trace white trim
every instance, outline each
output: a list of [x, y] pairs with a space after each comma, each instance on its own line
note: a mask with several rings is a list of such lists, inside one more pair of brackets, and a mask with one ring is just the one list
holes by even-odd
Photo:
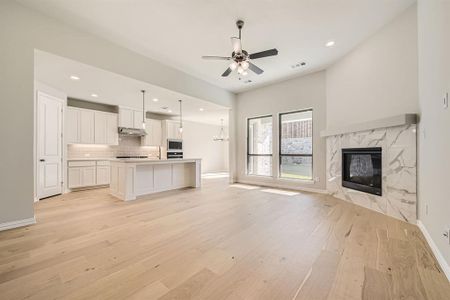
[[277, 183], [272, 183], [256, 181], [248, 180], [239, 178], [234, 182], [265, 187], [277, 188], [282, 189], [300, 191], [317, 193], [324, 194], [328, 194], [330, 193], [326, 190], [319, 189], [315, 188], [311, 188], [299, 186], [295, 186]]
[[401, 126], [406, 125], [417, 124], [417, 114], [403, 114], [380, 119], [374, 120], [342, 127], [333, 128], [329, 128], [320, 132], [320, 137], [325, 137], [356, 132], [372, 130], [382, 128]]
[[421, 220], [417, 220], [417, 225], [422, 232], [432, 251], [447, 278], [450, 282], [450, 267], [444, 258], [442, 254], [424, 225]]
[[2, 223], [0, 225], [0, 231], [2, 231], [24, 226], [31, 225], [36, 223], [36, 221], [35, 217], [30, 218], [21, 220], [20, 220]]

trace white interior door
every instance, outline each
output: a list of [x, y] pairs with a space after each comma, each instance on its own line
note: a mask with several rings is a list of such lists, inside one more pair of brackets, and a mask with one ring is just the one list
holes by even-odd
[[37, 190], [39, 199], [62, 193], [62, 112], [63, 102], [59, 99], [38, 91], [37, 104], [38, 109], [37, 120], [37, 136], [38, 182], [38, 186]]

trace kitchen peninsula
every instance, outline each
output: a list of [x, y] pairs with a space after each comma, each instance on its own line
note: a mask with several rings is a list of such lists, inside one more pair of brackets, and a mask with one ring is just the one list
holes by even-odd
[[111, 171], [110, 194], [122, 200], [127, 201], [134, 200], [139, 196], [188, 187], [192, 187], [197, 188], [201, 186], [201, 159], [141, 159], [118, 159], [111, 161]]

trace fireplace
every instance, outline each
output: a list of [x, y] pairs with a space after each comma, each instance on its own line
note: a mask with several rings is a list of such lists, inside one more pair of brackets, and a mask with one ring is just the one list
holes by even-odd
[[356, 148], [342, 149], [342, 186], [368, 193], [381, 196], [382, 194], [382, 150], [380, 146], [375, 148]]

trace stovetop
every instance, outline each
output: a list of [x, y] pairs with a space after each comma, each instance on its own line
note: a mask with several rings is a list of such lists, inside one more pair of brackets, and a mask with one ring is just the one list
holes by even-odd
[[132, 159], [146, 159], [149, 157], [144, 155], [142, 156], [116, 156], [117, 159], [129, 159], [127, 158]]

